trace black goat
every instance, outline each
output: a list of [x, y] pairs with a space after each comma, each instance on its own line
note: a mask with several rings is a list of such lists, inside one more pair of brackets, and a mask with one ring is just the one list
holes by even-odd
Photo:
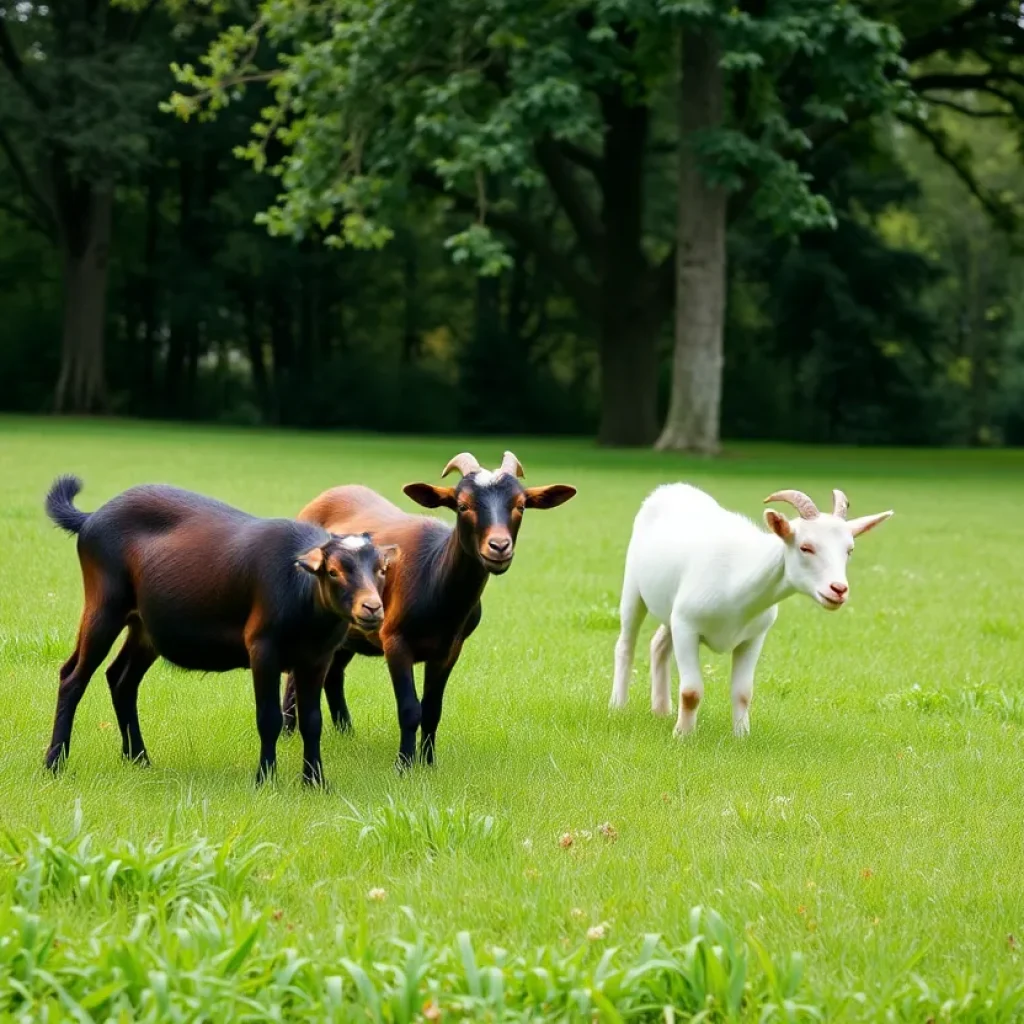
[[74, 476], [56, 479], [46, 499], [46, 512], [57, 525], [77, 537], [86, 598], [75, 650], [62, 669], [53, 732], [45, 764], [54, 770], [67, 758], [75, 712], [92, 676], [125, 626], [129, 634], [106, 673], [126, 758], [149, 763], [138, 720], [137, 695], [143, 676], [159, 656], [185, 669], [219, 672], [248, 667], [252, 670], [261, 747], [257, 783], [271, 775], [276, 769], [276, 745], [282, 726], [280, 680], [282, 671], [291, 671], [296, 682], [300, 728], [304, 745], [303, 780], [312, 784], [322, 784], [320, 689], [333, 655], [349, 628], [373, 631], [383, 619], [381, 589], [390, 551], [376, 548], [366, 536], [337, 536], [316, 525], [283, 519], [261, 519], [199, 494], [166, 486], [142, 486], [129, 489], [88, 515], [72, 504], [83, 484]]

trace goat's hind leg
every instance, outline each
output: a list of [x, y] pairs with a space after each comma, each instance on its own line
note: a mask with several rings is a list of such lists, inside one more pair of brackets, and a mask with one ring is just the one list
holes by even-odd
[[651, 690], [651, 705], [653, 714], [666, 716], [672, 713], [671, 688], [671, 661], [673, 652], [671, 632], [667, 625], [661, 625], [652, 637], [650, 650]]
[[624, 584], [620, 604], [620, 632], [615, 648], [614, 680], [610, 701], [610, 708], [620, 708], [627, 705], [637, 638], [641, 626], [647, 614], [647, 609], [641, 597], [639, 590], [627, 574]]
[[148, 766], [150, 762], [140, 730], [137, 705], [139, 687], [145, 674], [158, 658], [137, 621], [132, 621], [125, 642], [117, 656], [108, 668], [106, 675], [122, 740], [122, 756], [139, 765]]
[[61, 669], [56, 709], [52, 734], [45, 760], [46, 767], [51, 770], [57, 770], [69, 754], [71, 733], [77, 708], [94, 673], [106, 657], [125, 624], [128, 607], [120, 601], [87, 598], [87, 606], [83, 614], [76, 650]]

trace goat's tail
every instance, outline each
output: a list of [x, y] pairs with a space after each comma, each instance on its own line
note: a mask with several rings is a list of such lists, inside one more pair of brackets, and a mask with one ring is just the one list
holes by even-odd
[[79, 534], [90, 517], [75, 507], [74, 500], [83, 487], [81, 479], [73, 475], [62, 475], [55, 480], [46, 496], [45, 507], [48, 517], [60, 528], [73, 535]]

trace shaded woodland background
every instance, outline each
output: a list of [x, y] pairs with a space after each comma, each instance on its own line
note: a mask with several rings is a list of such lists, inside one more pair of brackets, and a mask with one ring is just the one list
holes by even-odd
[[[55, 6], [0, 1], [0, 411], [73, 412], [325, 428], [595, 434], [609, 444], [652, 444], [667, 421], [674, 373], [684, 406], [712, 393], [721, 335], [721, 400], [662, 446], [712, 451], [723, 436], [828, 442], [979, 445], [1024, 444], [1024, 271], [1019, 214], [1023, 208], [1024, 21], [1019, 0], [705, 3], [408, 0], [399, 15], [373, 3], [282, 4], [65, 1]], [[160, 109], [176, 89], [221, 107], [209, 121], [183, 100]], [[300, 52], [286, 97], [268, 71]], [[677, 255], [695, 250], [702, 276], [681, 280]], [[208, 77], [171, 72], [211, 54]], [[721, 257], [715, 257], [716, 225], [694, 214], [718, 210]], [[725, 286], [719, 326], [715, 315], [717, 273]], [[703, 367], [701, 382], [683, 381], [690, 361]], [[269, 225], [256, 221], [285, 192]]]

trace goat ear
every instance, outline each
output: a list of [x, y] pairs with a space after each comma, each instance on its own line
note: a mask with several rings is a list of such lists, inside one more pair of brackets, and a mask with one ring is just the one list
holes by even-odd
[[575, 496], [577, 492], [576, 488], [569, 485], [556, 484], [525, 489], [526, 508], [549, 509], [557, 507], [565, 503]]
[[378, 551], [383, 569], [387, 570], [399, 555], [400, 550], [399, 546], [395, 544], [378, 546]]
[[792, 527], [788, 519], [783, 515], [773, 509], [769, 509], [764, 511], [764, 520], [769, 530], [781, 539], [785, 541], [789, 541], [793, 535]]
[[318, 573], [322, 569], [324, 562], [324, 551], [320, 548], [315, 548], [310, 551], [300, 556], [296, 562], [297, 566], [314, 575]]
[[890, 510], [882, 513], [866, 516], [851, 520], [847, 524], [855, 537], [867, 532], [889, 519], [893, 515], [893, 511]]
[[457, 504], [454, 488], [439, 487], [426, 483], [413, 483], [406, 485], [403, 489], [404, 493], [420, 506], [427, 508], [434, 508], [443, 507], [453, 510], [457, 510]]

